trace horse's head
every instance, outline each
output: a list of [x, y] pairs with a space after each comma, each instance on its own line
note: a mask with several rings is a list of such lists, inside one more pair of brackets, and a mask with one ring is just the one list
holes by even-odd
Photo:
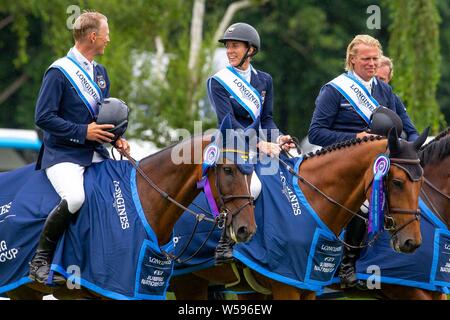
[[[214, 190], [216, 201], [219, 211], [224, 218], [223, 224], [229, 237], [236, 242], [244, 242], [249, 241], [256, 231], [256, 225], [254, 217], [253, 202], [253, 198], [250, 193], [250, 183], [253, 172], [253, 166], [250, 162], [248, 144], [245, 134], [240, 134], [231, 129], [231, 124], [227, 116], [221, 125], [221, 129], [216, 136], [212, 138], [212, 143], [205, 148], [204, 155], [204, 159], [217, 157], [212, 162], [217, 163], [208, 171], [208, 178]], [[209, 154], [217, 152], [217, 156], [212, 156]]]
[[390, 165], [387, 177], [384, 181], [385, 192], [387, 199], [387, 204], [384, 216], [384, 228], [391, 233], [391, 246], [396, 252], [410, 253], [420, 246], [422, 240], [421, 238], [419, 218], [420, 218], [420, 211], [418, 208], [418, 200], [423, 178], [423, 170], [419, 163], [418, 150], [425, 141], [429, 132], [427, 128], [415, 142], [409, 142], [398, 139], [397, 132], [394, 127], [388, 134], [388, 144]]

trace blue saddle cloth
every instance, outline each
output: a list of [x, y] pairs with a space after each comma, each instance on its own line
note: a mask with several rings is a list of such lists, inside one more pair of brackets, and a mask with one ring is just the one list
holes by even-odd
[[[335, 272], [341, 261], [343, 249], [342, 244], [332, 231], [326, 226], [309, 204], [299, 186], [297, 177], [291, 174], [282, 164], [275, 175], [261, 175], [263, 168], [274, 164], [270, 162], [267, 166], [260, 164], [255, 168], [262, 183], [262, 191], [255, 204], [255, 217], [258, 228], [256, 233], [250, 242], [236, 245], [234, 249], [234, 257], [258, 272], [270, 278], [298, 288], [321, 292], [326, 285], [331, 284]], [[284, 159], [297, 173], [303, 158]]]
[[364, 280], [369, 278], [374, 279], [373, 266], [378, 266], [380, 271], [380, 282], [405, 286], [409, 286], [423, 289], [442, 292], [448, 294], [450, 286], [450, 232], [444, 223], [437, 218], [420, 198], [419, 204], [422, 214], [420, 223], [422, 238], [422, 244], [414, 253], [410, 254], [396, 253], [390, 246], [390, 236], [388, 232], [383, 232], [373, 245], [364, 249], [361, 253], [360, 259], [356, 263], [357, 278]]
[[[165, 299], [168, 282], [173, 270], [173, 262], [166, 259], [161, 250], [170, 251], [174, 248], [172, 241], [160, 248], [155, 235], [145, 218], [137, 192], [135, 169], [126, 161], [116, 161], [109, 160], [90, 166], [85, 173], [85, 186], [86, 200], [76, 217], [58, 243], [51, 269], [61, 274], [74, 284], [79, 283], [83, 286], [106, 297], [117, 299]], [[43, 171], [34, 171], [34, 164], [14, 171], [0, 174], [0, 293], [8, 291], [31, 281], [28, 277], [28, 263], [34, 254], [46, 217], [59, 201], [59, 197], [54, 190]]]
[[[189, 241], [194, 230], [196, 220], [194, 216], [185, 211], [176, 223], [174, 227], [173, 237], [175, 255], [179, 255], [183, 250], [187, 245], [187, 247], [180, 259], [183, 263], [175, 262], [173, 276], [189, 273], [211, 267], [215, 265], [214, 255], [215, 249], [221, 237], [222, 230], [217, 227], [214, 227], [212, 223], [204, 220], [199, 222], [193, 238]], [[213, 218], [205, 195], [202, 191], [194, 200], [189, 209], [197, 213], [204, 213], [206, 217]], [[199, 207], [205, 210], [203, 212]], [[192, 255], [192, 259], [189, 259]]]
[[[275, 280], [300, 288], [321, 292], [325, 285], [330, 284], [337, 267], [340, 263], [342, 254], [342, 245], [331, 231], [320, 219], [308, 203], [298, 185], [297, 180], [282, 164], [276, 174], [263, 176], [262, 171], [275, 164], [271, 162], [267, 164], [257, 164], [255, 169], [262, 183], [262, 191], [255, 203], [255, 216], [258, 229], [255, 235], [249, 243], [234, 245], [234, 257], [253, 269]], [[189, 262], [180, 264], [175, 262], [174, 276], [198, 270], [214, 266], [214, 251], [220, 238], [221, 231], [216, 229], [205, 246], [195, 258]], [[176, 245], [175, 250], [179, 252], [192, 232], [194, 221], [193, 217], [185, 213], [175, 226], [174, 232]], [[199, 226], [199, 230], [194, 237], [193, 244], [189, 246], [185, 256], [189, 256], [202, 243], [211, 227], [210, 223], [202, 222]], [[298, 171], [302, 158], [283, 159]], [[195, 200], [196, 204], [208, 208], [204, 195], [200, 194]], [[195, 206], [189, 208], [199, 211]]]

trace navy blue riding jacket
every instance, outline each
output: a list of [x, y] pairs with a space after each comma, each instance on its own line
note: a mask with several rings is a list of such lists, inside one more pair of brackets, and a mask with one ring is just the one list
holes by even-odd
[[[207, 81], [207, 91], [210, 102], [217, 115], [219, 125], [227, 114], [231, 112], [233, 129], [241, 129], [243, 130], [252, 124], [253, 120], [249, 113], [236, 100], [217, 80], [211, 77]], [[262, 109], [260, 115], [261, 128], [267, 130], [267, 140], [271, 140], [271, 134], [270, 130], [274, 129], [279, 130], [273, 119], [273, 81], [271, 76], [267, 73], [252, 68], [251, 74], [250, 83], [258, 92], [260, 94], [262, 101]], [[275, 139], [278, 137], [272, 137]]]
[[[330, 84], [326, 84], [321, 89], [316, 101], [316, 106], [309, 129], [308, 136], [310, 143], [324, 147], [338, 142], [355, 138], [357, 133], [367, 130], [368, 125], [358, 114], [347, 100]], [[377, 100], [379, 104], [388, 108], [396, 112], [403, 122], [403, 129], [407, 136], [407, 141], [414, 141], [419, 136], [416, 129], [407, 114], [406, 109], [398, 96], [394, 94], [391, 87], [384, 82], [375, 78], [372, 87], [372, 96]]]
[[[94, 151], [97, 151], [103, 158], [109, 158], [109, 154], [106, 148], [102, 144], [92, 141], [86, 140], [87, 128], [89, 124], [97, 119], [94, 119], [70, 82], [58, 68], [50, 68], [44, 75], [43, 81], [37, 101], [35, 113], [35, 122], [37, 126], [44, 130], [44, 134], [43, 143], [35, 169], [45, 169], [55, 164], [63, 162], [69, 162], [85, 166], [91, 165]], [[110, 91], [110, 84], [107, 72], [104, 66], [95, 63], [94, 68], [94, 80], [99, 86], [102, 91], [103, 97], [109, 97]]]

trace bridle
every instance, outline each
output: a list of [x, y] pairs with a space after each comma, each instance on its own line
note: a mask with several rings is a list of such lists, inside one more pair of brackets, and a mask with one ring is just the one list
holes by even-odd
[[[384, 179], [384, 185], [387, 205], [385, 206], [384, 217], [384, 230], [391, 232], [391, 238], [395, 236], [399, 232], [410, 224], [415, 221], [419, 221], [421, 212], [419, 207], [415, 210], [410, 209], [392, 208], [389, 205], [389, 187], [387, 181], [389, 179]], [[420, 159], [415, 159], [390, 158], [390, 164], [406, 172], [410, 180], [414, 182], [419, 181], [423, 178], [423, 169], [421, 170], [421, 174], [419, 179], [414, 179], [408, 169], [404, 165], [415, 165], [420, 166]], [[398, 228], [392, 214], [398, 214], [413, 215], [413, 217], [405, 223]], [[367, 194], [368, 190], [373, 183], [374, 176], [363, 194]]]
[[[216, 226], [220, 229], [227, 227], [231, 224], [232, 218], [241, 213], [243, 209], [249, 205], [253, 206], [253, 197], [250, 193], [243, 195], [223, 195], [220, 189], [219, 177], [217, 164], [211, 167], [209, 170], [214, 170], [215, 178], [215, 184], [218, 195], [219, 205], [219, 210], [215, 212], [214, 208], [218, 208], [214, 200], [214, 204], [210, 202], [213, 213], [193, 203], [192, 204], [203, 211], [205, 213], [197, 213], [178, 202], [166, 192], [160, 188], [151, 179], [141, 168], [136, 160], [127, 152], [123, 152], [123, 154], [129, 161], [135, 169], [149, 185], [165, 199], [180, 208], [184, 211], [189, 213], [195, 217], [195, 224], [188, 240], [183, 248], [178, 255], [174, 255], [163, 250], [162, 251], [166, 258], [171, 260], [175, 260], [179, 263], [183, 263], [188, 261], [195, 257], [202, 248], [203, 248], [210, 237]], [[213, 223], [212, 227], [209, 231], [206, 238], [197, 250], [189, 257], [183, 260], [180, 259], [189, 246], [193, 239], [199, 223], [204, 220]], [[246, 199], [247, 201], [242, 205], [230, 212], [226, 205], [228, 203], [238, 199]], [[208, 175], [204, 175], [201, 179], [203, 180], [203, 184], [209, 186], [208, 179]], [[240, 152], [237, 150], [223, 149], [220, 153]], [[199, 186], [200, 180], [197, 184], [197, 188], [203, 188]], [[207, 217], [206, 214], [213, 216], [214, 218]]]
[[[389, 208], [389, 192], [386, 181], [389, 179], [384, 179], [384, 183], [387, 207], [385, 205], [384, 224], [384, 229], [391, 232], [391, 239], [400, 231], [413, 222], [420, 219], [420, 209], [415, 210], [396, 208]], [[322, 196], [331, 203], [343, 209], [354, 216], [356, 216], [364, 221], [367, 226], [368, 224], [368, 219], [343, 205], [325, 193], [305, 178], [299, 174], [288, 164], [277, 156], [274, 157], [286, 167], [288, 171], [313, 190]], [[420, 159], [389, 158], [391, 164], [401, 169], [406, 172], [408, 176], [412, 181], [416, 181], [408, 169], [404, 165], [416, 165], [420, 166]], [[391, 214], [410, 214], [415, 216], [399, 228], [397, 228], [395, 220]], [[338, 240], [347, 247], [355, 249], [361, 249], [371, 245], [377, 240], [378, 235], [376, 235], [364, 245], [355, 246], [347, 243], [338, 237]], [[364, 192], [367, 199], [367, 193], [370, 187], [372, 186], [375, 176], [374, 175]], [[282, 143], [280, 147], [287, 143], [294, 143], [299, 151], [300, 148], [297, 141], [293, 139], [290, 141]], [[420, 177], [417, 181], [423, 178], [423, 170], [421, 166], [421, 173]], [[288, 151], [287, 154], [292, 157]], [[385, 152], [387, 155], [388, 151]]]
[[[218, 227], [221, 229], [226, 226], [227, 227], [231, 224], [231, 220], [242, 212], [242, 210], [248, 206], [253, 206], [253, 202], [254, 198], [251, 194], [235, 195], [223, 195], [220, 186], [219, 180], [218, 165], [212, 167], [215, 172], [215, 183], [216, 189], [218, 193], [219, 211]], [[238, 199], [242, 199], [247, 200], [244, 204], [231, 211], [227, 208], [226, 204], [233, 201]], [[231, 152], [237, 152], [235, 150], [224, 149], [226, 150], [222, 150], [222, 153]], [[212, 214], [215, 216], [214, 211]]]

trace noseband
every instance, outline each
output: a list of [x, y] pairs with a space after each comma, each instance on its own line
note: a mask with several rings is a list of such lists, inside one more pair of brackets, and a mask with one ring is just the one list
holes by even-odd
[[[225, 226], [229, 226], [231, 224], [232, 218], [236, 216], [241, 213], [243, 209], [249, 205], [253, 206], [254, 198], [251, 194], [241, 195], [223, 195], [220, 187], [218, 170], [216, 165], [214, 168], [216, 177], [216, 189], [218, 193], [219, 197], [219, 204], [220, 216], [218, 222], [218, 228], [221, 229]], [[230, 212], [226, 205], [228, 203], [238, 199], [242, 199], [247, 200], [245, 203], [234, 210]]]

